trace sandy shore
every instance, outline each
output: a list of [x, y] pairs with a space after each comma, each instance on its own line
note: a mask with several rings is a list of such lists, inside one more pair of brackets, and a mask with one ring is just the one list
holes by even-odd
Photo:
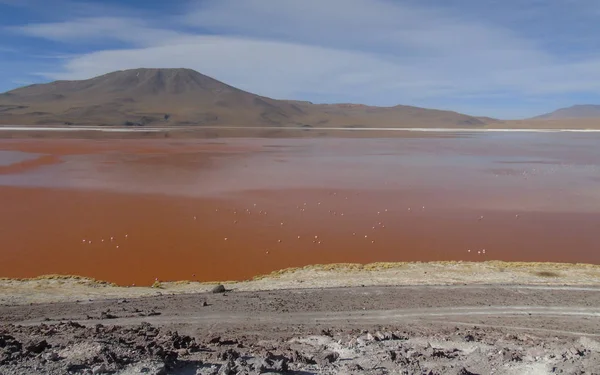
[[[421, 263], [383, 263], [364, 265], [345, 264], [314, 266], [283, 270], [248, 281], [222, 283], [229, 291], [257, 291], [375, 286], [448, 285], [521, 285], [544, 286], [571, 286], [575, 287], [600, 286], [600, 265], [547, 263], [513, 263], [492, 261], [490, 262], [443, 262]], [[202, 283], [190, 281], [168, 282], [157, 282], [154, 287], [123, 287], [87, 278], [54, 275], [28, 279], [0, 279], [0, 304], [18, 304], [64, 302], [71, 302], [81, 300], [95, 300], [145, 297], [166, 294], [188, 294], [209, 292], [217, 283]]]

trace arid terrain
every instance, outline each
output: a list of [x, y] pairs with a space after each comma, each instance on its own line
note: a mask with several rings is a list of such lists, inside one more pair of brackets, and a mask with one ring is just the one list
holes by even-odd
[[[389, 286], [402, 281], [384, 273], [375, 284], [367, 271], [350, 271], [355, 282], [368, 284], [363, 286], [320, 288], [307, 271], [294, 272], [298, 281], [306, 278], [306, 284], [294, 284], [292, 276], [282, 280], [276, 276], [245, 284], [227, 284], [220, 290], [213, 286], [196, 286], [193, 293], [174, 293], [170, 286], [153, 288], [152, 295], [134, 297], [122, 287], [119, 295], [102, 293], [102, 289], [115, 288], [81, 280], [12, 281], [13, 291], [27, 299], [7, 303], [5, 291], [0, 311], [0, 373], [5, 374], [254, 374], [261, 373], [330, 374], [596, 374], [600, 364], [600, 293], [597, 275], [589, 280], [597, 286], [561, 286], [555, 284], [577, 281], [565, 266], [564, 273], [539, 271], [537, 285], [502, 285], [497, 283], [498, 271], [480, 269], [480, 274], [489, 283], [474, 285], [470, 274], [463, 274], [463, 285]], [[45, 283], [62, 283], [63, 295], [43, 296]], [[320, 280], [346, 278], [348, 270], [322, 271]], [[444, 267], [423, 265], [412, 269], [424, 273], [444, 272]], [[527, 267], [521, 275], [548, 268], [539, 265]], [[28, 284], [38, 286], [31, 295], [20, 287]], [[526, 282], [531, 279], [514, 277], [513, 282]], [[516, 276], [510, 265], [505, 265], [509, 274]], [[97, 299], [87, 292], [94, 290], [101, 298]]]
[[0, 375], [600, 375], [600, 0], [0, 0]]
[[[201, 128], [208, 127], [211, 131], [197, 131], [177, 132], [177, 136], [198, 137], [232, 135], [231, 131], [221, 132], [220, 127], [266, 127], [259, 135], [282, 135], [281, 130], [287, 128], [313, 129], [326, 128], [471, 128], [596, 129], [600, 128], [600, 119], [594, 110], [571, 109], [566, 113], [525, 120], [512, 121], [472, 116], [451, 111], [421, 108], [401, 105], [390, 107], [377, 107], [358, 104], [314, 104], [306, 101], [278, 100], [256, 95], [236, 88], [189, 69], [134, 69], [115, 72], [87, 80], [75, 81], [57, 81], [52, 83], [31, 85], [0, 94], [0, 124], [29, 126], [36, 125], [56, 126], [67, 125], [81, 125], [176, 128], [181, 127]], [[78, 137], [91, 136], [83, 132]], [[307, 133], [313, 137], [322, 133]]]
[[589, 119], [600, 118], [600, 105], [575, 105], [573, 106], [559, 109], [550, 113], [544, 114], [536, 117], [536, 119], [576, 119], [587, 118]]
[[276, 100], [243, 91], [188, 69], [137, 69], [111, 73], [85, 81], [62, 81], [25, 87], [0, 95], [0, 124], [52, 125], [75, 124], [83, 125], [178, 126], [186, 125], [205, 126], [260, 126], [275, 127], [376, 126], [386, 127], [423, 125], [432, 126], [440, 125], [452, 127], [485, 125], [483, 121], [474, 117], [453, 112], [401, 106], [387, 108], [350, 104], [317, 105], [307, 102]]

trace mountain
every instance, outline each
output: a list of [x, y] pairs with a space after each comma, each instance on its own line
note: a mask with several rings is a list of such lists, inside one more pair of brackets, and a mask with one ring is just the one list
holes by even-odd
[[241, 90], [189, 69], [135, 69], [114, 72], [87, 80], [69, 81], [60, 81], [23, 87], [0, 95], [0, 124], [49, 125], [78, 124], [82, 125], [193, 126], [258, 126], [279, 127], [284, 126], [327, 127], [476, 127], [487, 124], [484, 119], [453, 112], [406, 106], [376, 107], [357, 104], [314, 104], [303, 101], [277, 100], [257, 95]]
[[576, 105], [566, 108], [562, 108], [550, 113], [534, 117], [534, 119], [546, 119], [550, 120], [569, 119], [600, 119], [600, 105]]

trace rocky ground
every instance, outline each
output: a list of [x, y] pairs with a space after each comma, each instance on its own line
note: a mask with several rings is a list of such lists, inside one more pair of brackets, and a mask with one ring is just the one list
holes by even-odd
[[0, 374], [247, 374], [270, 373], [315, 374], [600, 374], [600, 289], [591, 287], [490, 286], [422, 286], [418, 287], [365, 287], [235, 292], [166, 295], [132, 299], [84, 300], [69, 302], [0, 305]]
[[223, 337], [215, 335], [196, 338], [144, 323], [130, 327], [103, 325], [85, 326], [72, 322], [48, 325], [20, 326], [8, 325], [0, 328], [0, 373], [5, 374], [242, 374], [274, 373], [307, 374], [367, 373], [374, 374], [400, 373], [405, 374], [539, 374], [546, 373], [569, 374], [600, 373], [600, 343], [590, 338], [549, 338], [525, 333], [511, 334], [498, 329], [471, 327], [433, 333], [410, 329], [398, 330], [369, 331], [356, 329], [338, 330], [323, 329], [319, 334], [263, 340], [248, 339], [242, 336]]

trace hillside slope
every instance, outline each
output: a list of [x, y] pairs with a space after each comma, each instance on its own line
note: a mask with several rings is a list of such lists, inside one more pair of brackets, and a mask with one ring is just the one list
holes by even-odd
[[563, 108], [559, 109], [550, 113], [534, 117], [534, 119], [561, 120], [559, 119], [593, 119], [595, 118], [600, 119], [600, 105], [576, 105], [571, 107]]
[[0, 95], [0, 124], [27, 125], [62, 125], [66, 124], [101, 125], [180, 126], [184, 125], [205, 126], [243, 126], [370, 127], [476, 127], [486, 125], [484, 120], [459, 113], [405, 106], [385, 107], [375, 107], [351, 104], [313, 104], [309, 102], [270, 99], [241, 90], [189, 69], [134, 69], [114, 72], [87, 80], [73, 81], [60, 81], [23, 87]]

